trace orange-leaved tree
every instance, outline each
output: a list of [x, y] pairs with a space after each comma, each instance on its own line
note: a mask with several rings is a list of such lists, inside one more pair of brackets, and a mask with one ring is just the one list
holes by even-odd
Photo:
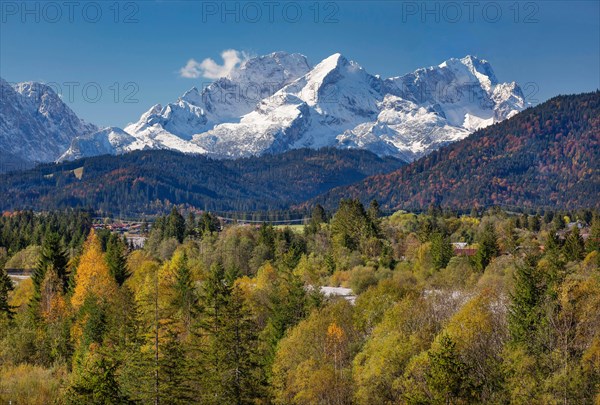
[[92, 229], [83, 247], [83, 251], [75, 277], [75, 287], [71, 302], [73, 306], [76, 310], [82, 306], [87, 296], [91, 294], [95, 295], [99, 300], [107, 300], [115, 295], [117, 288], [116, 282], [111, 275], [103, 254], [100, 241]]

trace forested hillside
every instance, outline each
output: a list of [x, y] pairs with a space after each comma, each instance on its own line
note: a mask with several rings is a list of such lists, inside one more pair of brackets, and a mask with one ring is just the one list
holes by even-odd
[[[0, 403], [27, 404], [326, 404], [595, 404], [600, 398], [600, 216], [588, 210], [573, 212], [545, 212], [543, 216], [516, 215], [496, 209], [463, 217], [432, 208], [428, 214], [397, 213], [380, 219], [375, 201], [367, 209], [355, 200], [344, 200], [331, 218], [318, 205], [304, 229], [229, 225], [222, 229], [212, 214], [182, 216], [177, 210], [156, 220], [143, 249], [131, 251], [118, 235], [91, 229], [84, 242], [67, 242], [51, 225], [44, 236], [32, 278], [13, 282], [0, 268]], [[21, 227], [27, 216], [2, 225]], [[14, 229], [7, 229], [7, 242], [18, 236]], [[65, 216], [56, 223], [76, 223]], [[37, 223], [54, 223], [51, 217]]]
[[215, 160], [201, 156], [183, 154], [170, 151], [141, 151], [119, 156], [100, 156], [67, 163], [42, 165], [32, 170], [0, 175], [0, 210], [27, 209], [42, 210], [47, 209], [82, 208], [122, 215], [168, 212], [172, 204], [190, 205], [200, 209], [224, 211], [244, 211], [288, 208], [337, 186], [351, 184], [373, 174], [389, 172], [401, 166], [403, 162], [393, 158], [380, 158], [369, 151], [329, 149], [314, 150], [300, 149], [281, 154], [233, 160]]
[[423, 209], [434, 203], [449, 208], [460, 208], [468, 210], [474, 207], [500, 206], [526, 208], [559, 208], [600, 207], [600, 92], [556, 97], [538, 106], [528, 109], [505, 121], [478, 131], [464, 140], [448, 146], [392, 173], [376, 175], [356, 184], [332, 190], [315, 200], [331, 208], [336, 206], [340, 198], [353, 197], [368, 201], [375, 198], [387, 209]]

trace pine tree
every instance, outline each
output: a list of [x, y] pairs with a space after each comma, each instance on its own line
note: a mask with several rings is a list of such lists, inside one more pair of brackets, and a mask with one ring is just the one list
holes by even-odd
[[326, 214], [324, 208], [318, 203], [313, 209], [309, 223], [305, 226], [304, 231], [305, 235], [310, 235], [314, 234], [320, 230], [321, 224], [326, 222]]
[[202, 235], [209, 234], [213, 232], [218, 232], [220, 228], [220, 222], [218, 218], [208, 212], [204, 212], [199, 222], [200, 233], [201, 231]]
[[532, 217], [529, 222], [529, 230], [531, 230], [533, 232], [539, 232], [541, 225], [541, 223], [539, 215], [536, 215]]
[[8, 275], [5, 269], [0, 268], [0, 313], [5, 313], [9, 318], [13, 318], [13, 308], [9, 304], [8, 300], [8, 296], [9, 292], [13, 290], [14, 286], [12, 281]]
[[321, 224], [319, 223], [325, 223], [327, 220], [327, 216], [325, 210], [322, 205], [318, 204], [313, 208], [311, 218], [314, 222]]
[[259, 391], [259, 382], [256, 358], [257, 344], [257, 328], [251, 313], [244, 300], [241, 290], [234, 287], [224, 309], [222, 328], [215, 338], [226, 348], [225, 357], [222, 362], [221, 371], [222, 390], [224, 395], [222, 403], [241, 404], [252, 403]]
[[119, 286], [122, 286], [125, 281], [131, 276], [127, 266], [127, 260], [125, 255], [126, 245], [119, 239], [117, 235], [113, 234], [108, 239], [105, 257], [110, 273], [113, 277]]
[[368, 212], [367, 211], [369, 217], [373, 223], [377, 223], [381, 214], [380, 211], [380, 206], [377, 200], [373, 199], [370, 203], [369, 207]]
[[61, 281], [64, 293], [68, 290], [69, 285], [68, 256], [66, 252], [63, 248], [60, 240], [60, 236], [56, 233], [47, 233], [42, 246], [40, 258], [36, 267], [33, 272], [32, 277], [34, 288], [34, 302], [39, 302], [41, 285], [46, 276], [46, 272], [51, 268], [57, 275]]
[[562, 213], [558, 213], [554, 216], [553, 220], [554, 228], [557, 230], [561, 230], [565, 227], [566, 223], [564, 219], [564, 215]]
[[161, 346], [161, 354], [158, 364], [159, 388], [159, 403], [165, 404], [182, 405], [193, 403], [195, 398], [190, 384], [192, 380], [190, 375], [188, 361], [183, 344], [175, 334], [170, 333], [164, 337]]
[[183, 217], [174, 206], [172, 210], [166, 219], [165, 229], [165, 233], [164, 238], [174, 238], [180, 243], [184, 241], [186, 227], [185, 220]]
[[596, 213], [593, 217], [590, 228], [590, 233], [588, 238], [586, 242], [586, 251], [589, 252], [596, 251], [600, 254], [600, 214]]
[[498, 255], [499, 251], [496, 234], [492, 223], [488, 223], [485, 227], [480, 239], [478, 248], [477, 252], [475, 256], [475, 261], [477, 268], [481, 271], [485, 270], [485, 269], [492, 259]]
[[94, 354], [87, 362], [74, 372], [74, 380], [68, 388], [64, 397], [65, 404], [80, 404], [103, 405], [108, 404], [123, 405], [132, 403], [127, 396], [122, 393], [117, 378], [117, 372], [118, 364], [108, 359], [100, 354]]
[[225, 370], [225, 360], [228, 348], [224, 347], [219, 340], [224, 332], [225, 316], [226, 309], [232, 290], [226, 279], [226, 273], [223, 267], [220, 263], [216, 263], [211, 266], [208, 277], [204, 285], [203, 298], [204, 309], [201, 323], [208, 337], [208, 343], [203, 357], [206, 364], [206, 380], [207, 397], [204, 402], [211, 403], [225, 403], [225, 388], [222, 382]]
[[358, 250], [361, 241], [378, 236], [378, 228], [376, 223], [374, 223], [366, 212], [362, 204], [358, 199], [353, 200], [341, 200], [339, 208], [335, 214], [331, 221], [331, 226], [332, 238], [336, 244], [350, 250]]
[[185, 235], [187, 236], [196, 237], [197, 235], [197, 225], [196, 218], [193, 212], [190, 211], [186, 219], [185, 224]]
[[546, 224], [550, 224], [553, 220], [554, 216], [554, 212], [550, 211], [546, 211], [543, 216], [543, 222]]
[[520, 223], [522, 229], [528, 229], [530, 228], [529, 223], [529, 216], [526, 214], [522, 214]]
[[548, 277], [548, 281], [554, 288], [559, 286], [562, 283], [564, 275], [564, 262], [561, 255], [561, 250], [559, 238], [554, 230], [550, 230], [547, 236], [544, 248], [544, 255], [549, 264]]
[[172, 261], [174, 266], [175, 280], [173, 287], [174, 295], [172, 304], [177, 310], [181, 319], [183, 332], [184, 336], [189, 336], [192, 328], [192, 322], [197, 312], [198, 298], [191, 271], [188, 265], [187, 255], [185, 253], [174, 256]]
[[432, 261], [435, 269], [438, 270], [446, 267], [450, 260], [454, 254], [452, 245], [448, 237], [446, 237], [439, 232], [437, 232], [432, 235], [431, 240], [431, 249]]
[[428, 354], [430, 365], [429, 371], [426, 375], [427, 384], [438, 396], [440, 400], [447, 404], [460, 403], [464, 400], [468, 401], [472, 396], [471, 392], [473, 388], [472, 384], [468, 378], [468, 367], [459, 357], [455, 342], [447, 335], [442, 335], [438, 348], [430, 350]]
[[288, 329], [294, 326], [306, 316], [307, 298], [306, 290], [300, 278], [296, 276], [290, 271], [279, 272], [279, 276], [275, 282], [273, 292], [269, 297], [269, 304], [271, 308], [271, 314], [264, 329], [261, 333], [261, 339], [264, 344], [264, 349], [261, 355], [261, 361], [265, 370], [269, 373], [276, 354], [277, 345], [280, 340]]
[[580, 234], [578, 226], [574, 225], [568, 235], [565, 241], [563, 248], [563, 252], [567, 260], [582, 260], [585, 250], [584, 242]]
[[543, 298], [543, 289], [541, 276], [535, 267], [526, 261], [523, 265], [518, 266], [514, 275], [514, 289], [511, 295], [511, 302], [509, 306], [508, 321], [509, 330], [514, 343], [522, 344], [532, 350], [534, 345], [534, 336], [539, 325], [540, 317], [539, 308]]
[[[203, 403], [219, 404], [223, 403], [234, 404], [253, 403], [262, 388], [264, 377], [258, 363], [258, 328], [252, 312], [245, 299], [243, 290], [234, 284], [236, 270], [225, 271], [222, 265], [216, 263], [211, 268], [203, 287], [202, 302], [203, 307], [201, 324], [205, 334], [205, 348], [202, 356], [204, 373], [206, 380], [203, 385], [207, 390]], [[285, 305], [295, 301], [295, 293], [285, 294]], [[284, 316], [282, 312], [283, 323], [290, 320], [287, 316], [292, 314], [286, 312]], [[275, 286], [277, 293], [284, 294]]]

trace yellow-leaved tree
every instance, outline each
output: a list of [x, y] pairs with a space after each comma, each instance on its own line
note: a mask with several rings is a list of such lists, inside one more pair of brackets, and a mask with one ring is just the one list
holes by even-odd
[[101, 301], [107, 300], [114, 296], [117, 290], [116, 282], [111, 275], [103, 254], [100, 241], [93, 229], [84, 244], [83, 251], [75, 276], [75, 287], [71, 302], [75, 310], [80, 308], [89, 294], [93, 294]]

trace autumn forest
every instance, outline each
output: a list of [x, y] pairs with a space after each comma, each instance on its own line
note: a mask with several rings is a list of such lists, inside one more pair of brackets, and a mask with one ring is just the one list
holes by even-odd
[[[486, 404], [592, 404], [600, 401], [600, 217], [593, 211], [517, 213], [493, 209], [462, 215], [433, 206], [421, 215], [401, 211], [383, 218], [375, 201], [365, 208], [358, 200], [343, 200], [335, 213], [316, 206], [309, 221], [301, 226], [223, 224], [213, 214], [174, 211], [150, 224], [144, 248], [130, 244], [119, 234], [102, 229], [88, 213], [75, 211], [47, 214], [20, 212], [0, 219], [0, 324], [0, 402], [18, 404], [462, 404]], [[6, 270], [17, 263], [33, 263], [32, 277], [10, 278]]]

